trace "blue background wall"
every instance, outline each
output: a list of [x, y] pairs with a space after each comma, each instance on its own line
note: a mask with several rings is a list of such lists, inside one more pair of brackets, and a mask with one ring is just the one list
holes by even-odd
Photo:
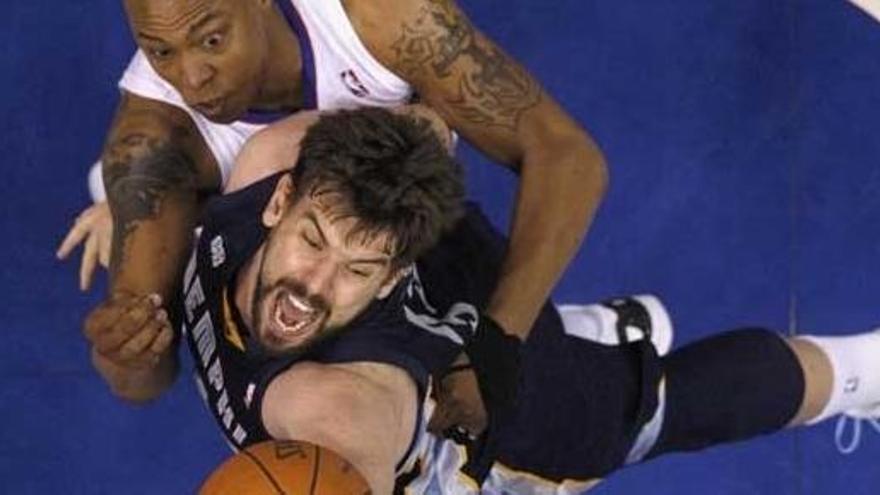
[[[666, 1], [486, 0], [463, 5], [478, 25], [527, 65], [595, 137], [608, 156], [613, 185], [584, 247], [556, 294], [560, 300], [585, 302], [623, 293], [654, 292], [666, 300], [673, 314], [679, 343], [742, 324], [762, 324], [787, 332], [842, 333], [868, 329], [880, 323], [880, 137], [880, 25], [843, 2], [811, 0]], [[56, 263], [52, 253], [72, 220], [87, 201], [84, 172], [97, 154], [116, 99], [115, 83], [132, 49], [118, 0], [6, 0], [0, 22], [0, 148], [6, 172], [0, 186], [5, 205], [0, 214], [4, 268], [0, 273], [5, 344], [0, 365], [0, 488], [3, 493], [157, 494], [189, 492], [227, 452], [185, 375], [170, 394], [148, 408], [138, 409], [115, 402], [90, 367], [80, 322], [105, 286], [85, 295], [76, 291], [77, 262]], [[693, 455], [679, 455], [623, 471], [598, 488], [595, 493], [708, 494], [874, 494], [880, 485], [880, 436], [868, 429], [856, 454], [843, 456], [834, 448], [833, 423]], [[465, 148], [472, 190], [502, 227], [506, 224], [514, 181], [499, 169]]]

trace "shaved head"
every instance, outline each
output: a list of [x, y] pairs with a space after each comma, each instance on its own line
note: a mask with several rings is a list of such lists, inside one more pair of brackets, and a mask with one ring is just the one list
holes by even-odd
[[269, 21], [275, 14], [273, 0], [124, 0], [126, 10], [133, 37], [159, 75], [175, 87], [187, 104], [210, 119], [222, 123], [234, 121], [254, 105], [261, 92], [261, 87], [265, 81], [270, 58]]

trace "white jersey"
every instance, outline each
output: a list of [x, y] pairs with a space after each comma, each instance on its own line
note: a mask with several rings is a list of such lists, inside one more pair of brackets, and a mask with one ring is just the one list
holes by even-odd
[[[339, 0], [275, 0], [299, 41], [303, 65], [304, 109], [337, 109], [367, 106], [396, 106], [408, 103], [412, 95], [412, 88], [374, 58], [360, 40]], [[220, 124], [212, 122], [185, 104], [179, 92], [153, 69], [144, 53], [139, 50], [134, 56], [119, 83], [121, 89], [139, 96], [164, 102], [183, 109], [191, 117], [217, 161], [224, 185], [228, 179], [238, 152], [249, 137], [278, 118], [277, 114], [249, 113], [231, 124]]]
[[522, 495], [578, 495], [592, 488], [602, 481], [599, 479], [582, 481], [566, 480], [560, 483], [545, 479], [533, 473], [513, 470], [498, 462], [493, 464], [486, 478], [481, 486], [464, 472], [464, 467], [468, 462], [467, 449], [453, 440], [439, 437], [427, 432], [427, 424], [435, 408], [435, 404], [428, 393], [423, 405], [415, 441], [407, 459], [398, 470], [398, 475], [408, 480], [398, 487], [404, 495], [501, 495], [514, 493]]

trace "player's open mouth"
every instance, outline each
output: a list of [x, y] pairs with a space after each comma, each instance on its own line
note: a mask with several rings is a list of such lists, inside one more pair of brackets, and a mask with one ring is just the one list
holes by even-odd
[[275, 302], [273, 314], [274, 329], [278, 332], [278, 337], [287, 340], [304, 336], [314, 331], [322, 318], [323, 312], [314, 307], [306, 300], [297, 296], [286, 290], [280, 290]]

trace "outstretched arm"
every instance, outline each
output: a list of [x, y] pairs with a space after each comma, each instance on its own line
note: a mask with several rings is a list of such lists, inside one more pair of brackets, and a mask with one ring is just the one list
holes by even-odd
[[604, 160], [598, 148], [584, 130], [576, 124], [524, 69], [477, 29], [451, 0], [383, 0], [374, 2], [348, 2], [350, 17], [367, 45], [379, 60], [413, 85], [424, 100], [466, 138], [489, 156], [507, 165], [521, 175], [510, 235], [510, 246], [495, 290], [486, 312], [508, 332], [525, 337], [552, 289], [579, 247], [604, 192], [607, 180]]
[[374, 363], [354, 363], [327, 365], [305, 362], [296, 365], [278, 377], [269, 385], [262, 403], [262, 417], [267, 431], [275, 439], [303, 440], [329, 448], [351, 462], [368, 481], [375, 494], [393, 493], [395, 467], [407, 450], [416, 426], [417, 396], [415, 385], [404, 371], [389, 365]]

